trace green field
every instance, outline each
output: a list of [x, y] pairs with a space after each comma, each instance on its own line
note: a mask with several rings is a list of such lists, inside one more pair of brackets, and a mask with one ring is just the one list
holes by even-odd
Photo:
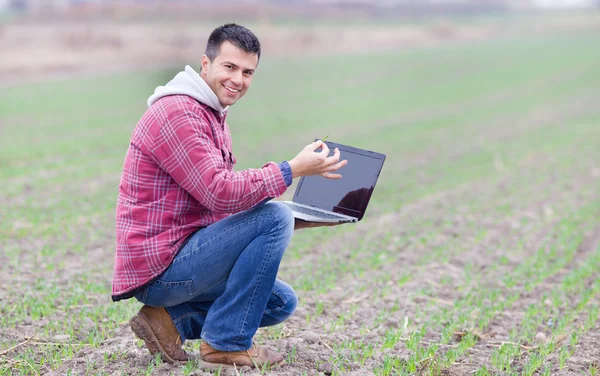
[[[243, 374], [302, 375], [399, 375], [418, 374], [447, 375], [600, 375], [600, 47], [600, 33], [569, 33], [500, 38], [483, 43], [459, 43], [396, 52], [287, 59], [263, 59], [249, 93], [228, 115], [239, 170], [291, 158], [316, 137], [382, 152], [388, 156], [365, 220], [358, 224], [298, 231], [284, 259], [279, 276], [297, 290], [300, 300], [298, 311], [287, 323], [258, 332], [257, 341], [285, 353], [288, 364], [278, 371], [248, 371]], [[178, 369], [151, 357], [130, 331], [126, 322], [141, 306], [132, 300], [112, 304], [109, 297], [114, 253], [114, 213], [119, 179], [129, 137], [154, 87], [169, 80], [177, 70], [105, 75], [6, 87], [0, 92], [0, 278], [0, 375], [33, 374], [203, 374], [192, 362]], [[198, 343], [187, 343], [190, 350], [198, 349]]]

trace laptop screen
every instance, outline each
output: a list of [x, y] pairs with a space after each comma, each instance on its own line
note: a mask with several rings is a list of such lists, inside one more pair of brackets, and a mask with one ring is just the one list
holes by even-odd
[[343, 214], [362, 219], [385, 159], [385, 155], [333, 143], [327, 142], [332, 154], [335, 147], [340, 148], [340, 160], [346, 159], [349, 163], [336, 172], [342, 175], [342, 178], [335, 180], [329, 179], [319, 176], [308, 176], [301, 179], [293, 200], [299, 203]]

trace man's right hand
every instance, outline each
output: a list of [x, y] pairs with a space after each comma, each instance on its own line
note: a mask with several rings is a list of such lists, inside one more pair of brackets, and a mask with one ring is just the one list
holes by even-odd
[[312, 222], [301, 220], [296, 218], [295, 221], [294, 230], [297, 230], [306, 228], [310, 228], [328, 226], [335, 226], [343, 224], [342, 222]]
[[[337, 179], [341, 178], [341, 175], [332, 173], [347, 164], [347, 160], [339, 161], [340, 157], [340, 152], [337, 147], [334, 151], [334, 155], [329, 156], [329, 149], [323, 141], [318, 140], [306, 146], [295, 158], [288, 162], [292, 171], [292, 178], [303, 176], [319, 175], [329, 179]], [[323, 149], [319, 152], [315, 152], [319, 147]]]

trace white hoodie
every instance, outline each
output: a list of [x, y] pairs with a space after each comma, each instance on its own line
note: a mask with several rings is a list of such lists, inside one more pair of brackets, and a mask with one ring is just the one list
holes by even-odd
[[166, 96], [173, 95], [187, 95], [212, 108], [222, 114], [226, 111], [228, 107], [223, 108], [215, 94], [200, 75], [192, 68], [186, 64], [185, 70], [179, 73], [169, 82], [164, 86], [159, 86], [155, 89], [154, 94], [149, 97], [147, 103], [149, 107], [159, 99]]

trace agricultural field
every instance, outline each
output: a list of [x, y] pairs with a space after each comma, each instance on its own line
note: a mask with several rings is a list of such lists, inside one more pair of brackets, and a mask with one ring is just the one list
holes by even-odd
[[[299, 309], [285, 324], [259, 330], [256, 341], [285, 354], [287, 364], [278, 370], [240, 370], [243, 375], [600, 375], [600, 47], [600, 32], [567, 32], [498, 37], [484, 42], [464, 42], [376, 53], [355, 53], [289, 58], [264, 56], [248, 95], [231, 109], [228, 119], [239, 169], [292, 158], [306, 143], [329, 134], [329, 140], [386, 153], [387, 159], [365, 219], [357, 224], [297, 231], [282, 263], [279, 276], [299, 293]], [[155, 86], [166, 83], [180, 67], [156, 71], [115, 73], [5, 86], [0, 93], [0, 317], [0, 375], [207, 375], [192, 362], [176, 368], [149, 354], [126, 324], [141, 306], [134, 299], [112, 304], [110, 296], [115, 236], [114, 212], [121, 169], [129, 138]], [[185, 344], [189, 351], [198, 351], [197, 340]], [[293, 186], [282, 199], [291, 198]]]

